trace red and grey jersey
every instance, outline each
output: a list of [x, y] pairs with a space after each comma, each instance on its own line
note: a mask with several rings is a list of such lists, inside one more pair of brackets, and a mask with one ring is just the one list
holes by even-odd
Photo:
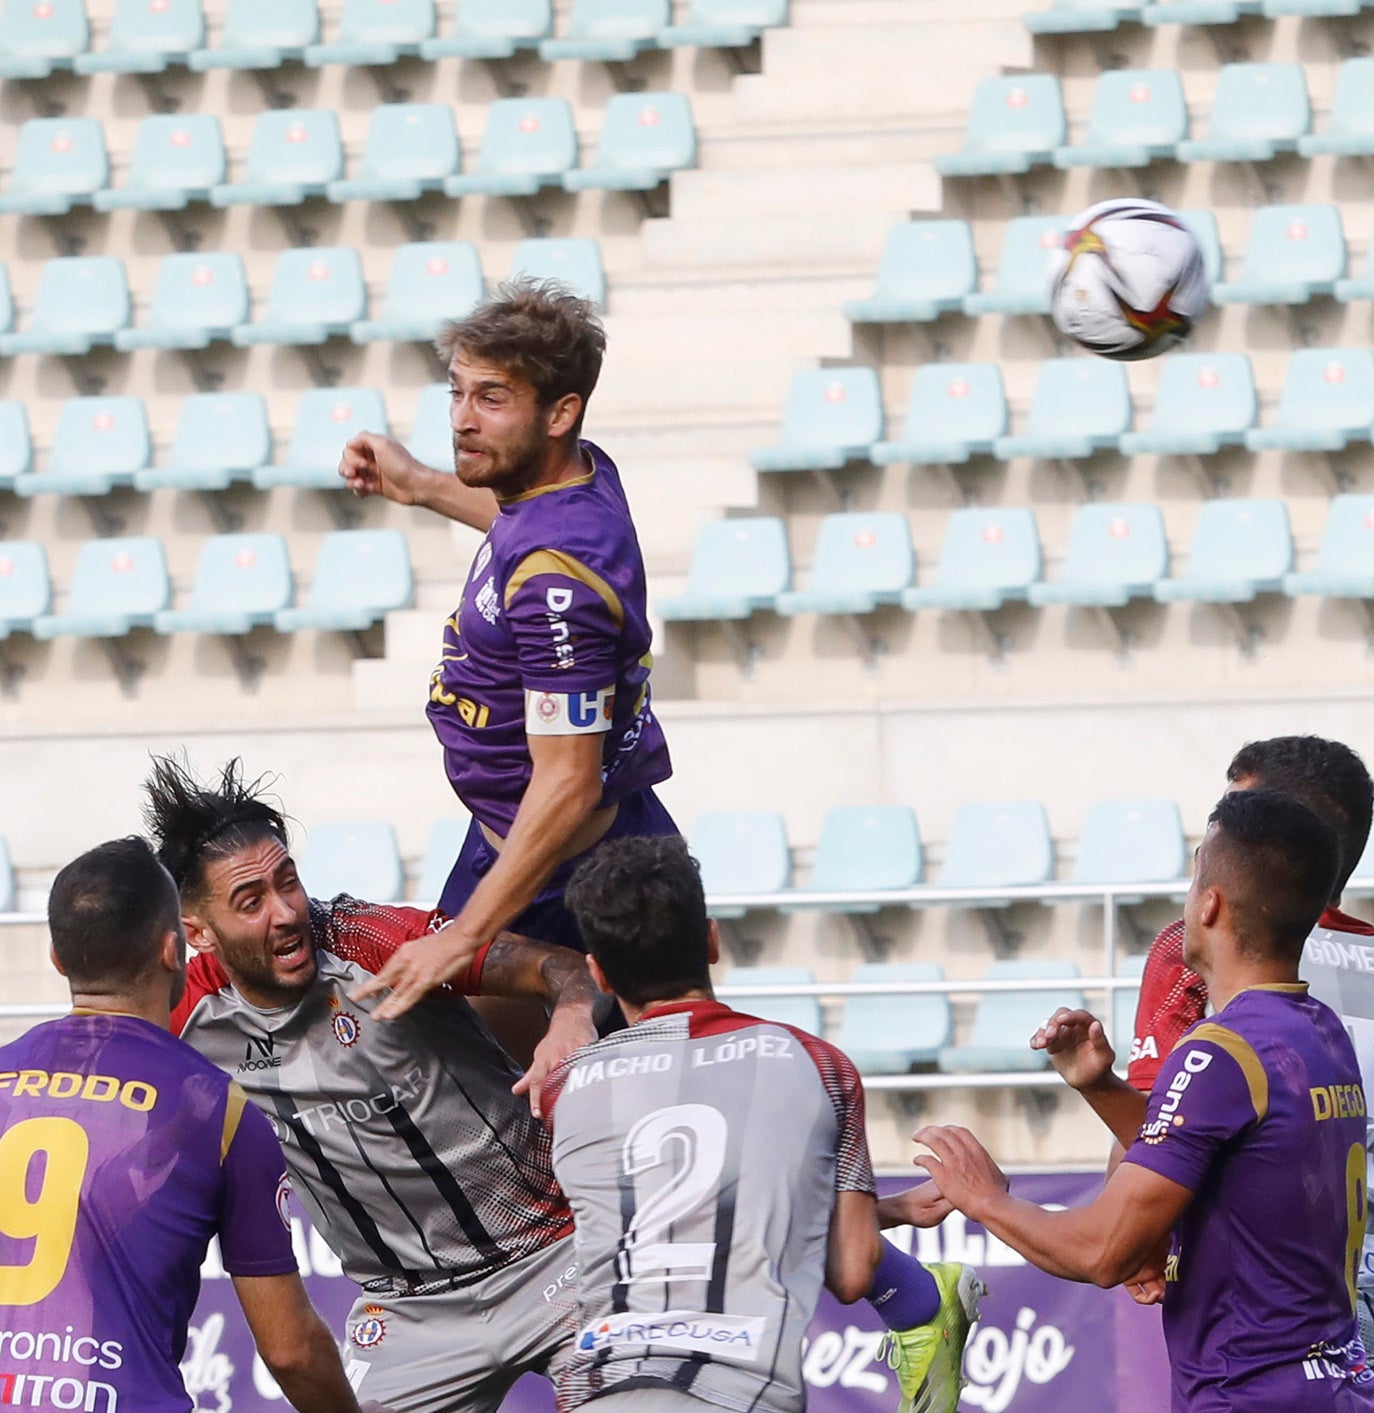
[[328, 903], [311, 900], [310, 919], [319, 973], [308, 994], [291, 1006], [264, 1011], [243, 1000], [213, 957], [198, 957], [190, 966], [186, 995], [173, 1017], [173, 1029], [242, 1085], [279, 1137], [297, 1193], [349, 1276], [360, 1283], [387, 1278], [410, 1285], [478, 1280], [564, 1236], [570, 1229], [570, 1212], [553, 1176], [548, 1135], [511, 1087], [520, 1073], [463, 997], [479, 990], [485, 948], [456, 982], [439, 989], [398, 1020], [374, 1024], [369, 1015], [379, 1001], [352, 1002], [348, 993], [405, 943], [444, 921], [441, 915], [364, 903], [343, 894]]
[[803, 1407], [802, 1340], [822, 1287], [829, 1231], [837, 1191], [875, 1191], [865, 1132], [863, 1088], [853, 1064], [830, 1044], [793, 1028], [739, 1014], [714, 1001], [654, 1007], [636, 1024], [572, 1055], [555, 1073], [544, 1091], [545, 1119], [553, 1125], [554, 1170], [573, 1207], [579, 1278], [579, 1320], [575, 1351], [559, 1384], [559, 1405], [568, 1409], [606, 1392], [650, 1387], [675, 1389], [730, 1409], [794, 1413]]

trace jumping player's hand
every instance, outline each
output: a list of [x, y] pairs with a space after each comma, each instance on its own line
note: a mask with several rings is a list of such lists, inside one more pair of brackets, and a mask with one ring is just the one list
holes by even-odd
[[597, 1031], [590, 1008], [575, 1006], [557, 1007], [551, 1016], [547, 1033], [536, 1048], [526, 1073], [511, 1087], [514, 1094], [528, 1093], [533, 1117], [542, 1117], [541, 1092], [548, 1075], [570, 1054], [597, 1039]]
[[401, 1016], [433, 989], [463, 972], [479, 949], [481, 943], [463, 937], [449, 924], [437, 932], [414, 939], [401, 945], [378, 972], [350, 991], [350, 1000], [361, 1002], [389, 990], [390, 994], [371, 1012], [374, 1019], [391, 1021]]
[[395, 439], [378, 433], [363, 432], [352, 438], [343, 449], [338, 472], [356, 496], [363, 498], [378, 494], [401, 505], [417, 505], [420, 483], [430, 472]]
[[1035, 1033], [1030, 1041], [1031, 1049], [1047, 1051], [1054, 1068], [1075, 1091], [1090, 1088], [1110, 1075], [1115, 1061], [1115, 1055], [1100, 1021], [1085, 1010], [1060, 1007]]
[[986, 1201], [1009, 1190], [1009, 1181], [981, 1143], [966, 1129], [956, 1126], [928, 1126], [915, 1131], [913, 1140], [931, 1151], [915, 1156], [914, 1163], [928, 1171], [946, 1198], [955, 1208], [976, 1219]]

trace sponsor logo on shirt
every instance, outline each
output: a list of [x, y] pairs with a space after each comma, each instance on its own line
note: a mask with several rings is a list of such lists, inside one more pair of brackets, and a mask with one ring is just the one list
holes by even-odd
[[97, 1413], [112, 1413], [119, 1407], [118, 1391], [108, 1383], [67, 1377], [9, 1372], [0, 1372], [0, 1405], [22, 1405], [26, 1407], [93, 1410]]
[[236, 1073], [240, 1074], [269, 1069], [280, 1068], [281, 1060], [274, 1052], [274, 1037], [270, 1033], [259, 1036], [249, 1036], [246, 1044], [244, 1060], [237, 1066]]
[[368, 1305], [363, 1308], [364, 1318], [355, 1323], [351, 1331], [350, 1337], [357, 1346], [364, 1349], [374, 1348], [382, 1342], [385, 1337], [387, 1328], [386, 1323], [381, 1317], [385, 1312], [384, 1306]]
[[574, 595], [571, 590], [563, 588], [549, 588], [546, 593], [546, 615], [553, 643], [554, 666], [560, 670], [571, 668], [575, 665], [575, 656], [571, 641], [570, 628], [563, 616], [572, 605]]
[[1133, 1038], [1130, 1054], [1130, 1064], [1143, 1059], [1159, 1059], [1158, 1043], [1153, 1035]]
[[577, 1347], [581, 1351], [599, 1351], [625, 1346], [653, 1345], [657, 1350], [674, 1350], [686, 1353], [708, 1353], [714, 1358], [753, 1363], [758, 1359], [767, 1321], [762, 1317], [736, 1317], [720, 1314], [679, 1311], [651, 1314], [628, 1313], [611, 1316], [587, 1326], [579, 1335]]
[[500, 612], [499, 596], [496, 589], [494, 576], [490, 576], [478, 592], [474, 601], [474, 607], [488, 623], [495, 624]]
[[[76, 1335], [69, 1325], [65, 1334], [48, 1331], [40, 1332], [0, 1329], [0, 1358], [9, 1363], [26, 1363], [32, 1361], [68, 1364], [112, 1370], [122, 1368], [124, 1361], [122, 1344], [116, 1340], [100, 1341], [85, 1335]], [[0, 1379], [14, 1376], [0, 1373]], [[0, 1405], [7, 1400], [0, 1396]]]
[[1145, 1143], [1153, 1146], [1160, 1144], [1172, 1129], [1184, 1125], [1184, 1117], [1177, 1112], [1183, 1095], [1191, 1084], [1195, 1075], [1202, 1073], [1210, 1066], [1213, 1056], [1206, 1051], [1191, 1049], [1183, 1056], [1182, 1067], [1171, 1079], [1156, 1117], [1141, 1127], [1139, 1136]]
[[526, 690], [526, 735], [563, 735], [600, 734], [610, 730], [614, 710], [615, 688], [611, 686], [599, 691], [560, 693]]

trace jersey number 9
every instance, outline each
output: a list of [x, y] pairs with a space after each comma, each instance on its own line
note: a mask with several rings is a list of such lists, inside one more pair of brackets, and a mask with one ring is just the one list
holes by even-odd
[[[68, 1264], [75, 1235], [79, 1200], [89, 1158], [89, 1138], [81, 1125], [69, 1118], [48, 1117], [25, 1120], [0, 1135], [0, 1236], [33, 1243], [27, 1262], [0, 1265], [0, 1307], [33, 1305], [45, 1299], [60, 1283]], [[42, 1156], [42, 1175], [35, 1181], [34, 1160]]]

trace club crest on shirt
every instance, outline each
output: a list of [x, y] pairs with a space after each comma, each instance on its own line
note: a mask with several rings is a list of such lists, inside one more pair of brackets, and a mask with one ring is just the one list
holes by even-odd
[[290, 1232], [291, 1226], [289, 1204], [292, 1188], [288, 1173], [283, 1172], [279, 1178], [275, 1198], [276, 1209], [284, 1227]]
[[358, 1321], [351, 1330], [351, 1339], [359, 1348], [368, 1349], [373, 1348], [382, 1342], [386, 1334], [386, 1321], [379, 1317], [386, 1312], [382, 1306], [368, 1305], [363, 1308], [364, 1318]]
[[493, 551], [490, 542], [484, 542], [478, 551], [470, 577], [473, 581], [480, 576], [492, 559]]
[[339, 1011], [334, 1014], [331, 1020], [331, 1026], [335, 1039], [343, 1048], [350, 1048], [356, 1044], [360, 1037], [360, 1026], [356, 1017], [348, 1011]]

